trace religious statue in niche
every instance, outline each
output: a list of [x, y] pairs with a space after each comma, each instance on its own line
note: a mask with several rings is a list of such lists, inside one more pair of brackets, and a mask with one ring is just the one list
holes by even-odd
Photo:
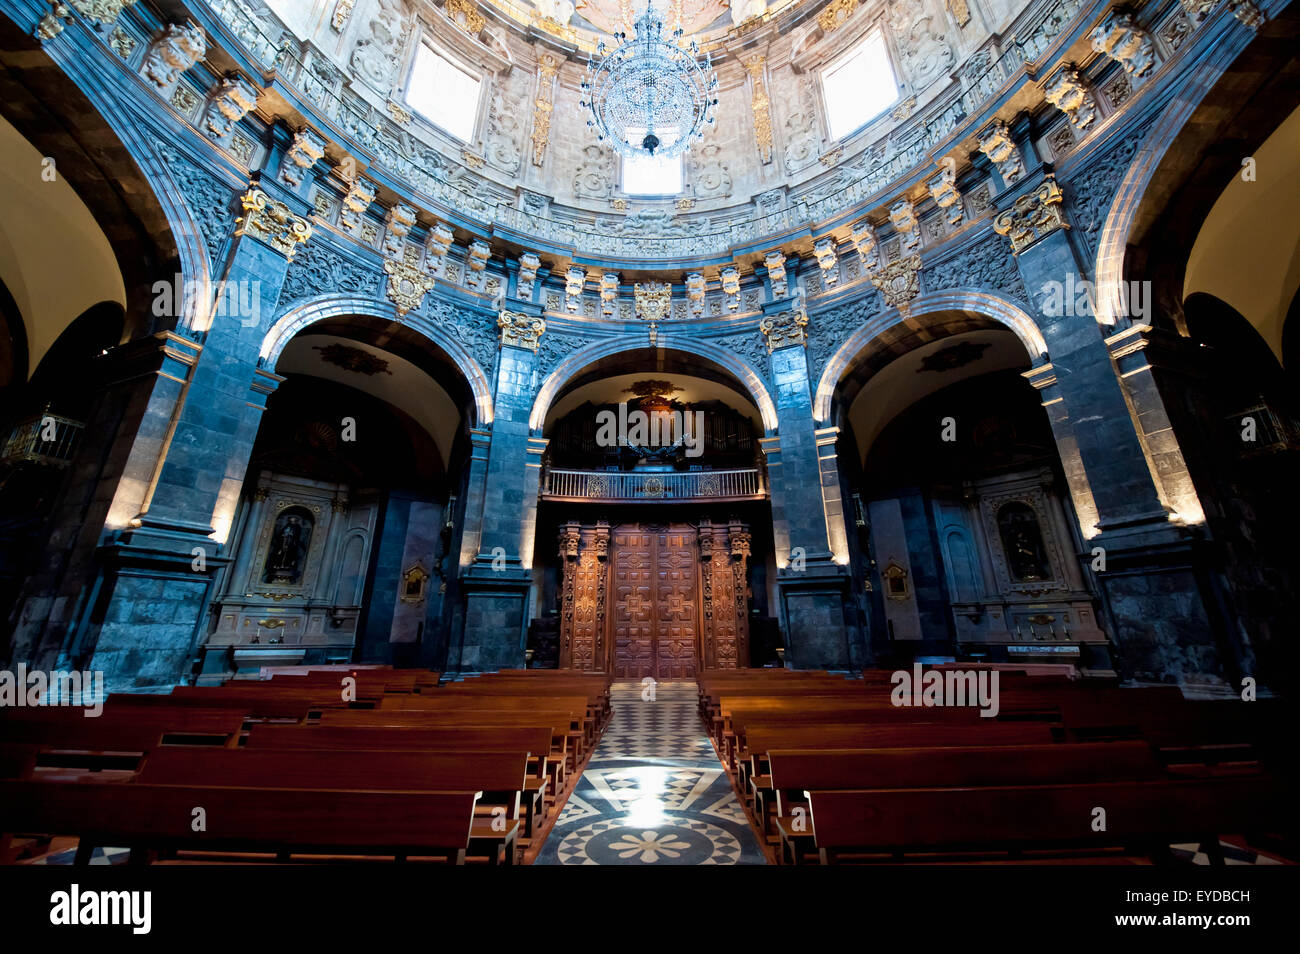
[[309, 513], [301, 508], [289, 508], [282, 512], [276, 519], [266, 560], [263, 581], [267, 583], [290, 585], [300, 582], [305, 563], [308, 546], [313, 527], [313, 521]]
[[1035, 582], [1051, 579], [1052, 575], [1037, 517], [1033, 509], [1024, 503], [1012, 502], [999, 508], [997, 520], [1010, 575], [1015, 582]]

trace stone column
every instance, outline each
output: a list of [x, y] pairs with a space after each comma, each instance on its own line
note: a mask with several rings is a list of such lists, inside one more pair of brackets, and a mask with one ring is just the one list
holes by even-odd
[[761, 444], [767, 457], [776, 550], [779, 611], [787, 641], [787, 659], [795, 668], [848, 668], [855, 654], [845, 611], [850, 581], [838, 477], [833, 452], [823, 458], [822, 449], [827, 435], [818, 431], [812, 416], [812, 398], [806, 354], [806, 313], [782, 303], [763, 318], [760, 328], [768, 343], [778, 422], [778, 438], [765, 438]]
[[224, 550], [265, 401], [283, 379], [257, 366], [261, 343], [275, 313], [289, 259], [312, 232], [310, 224], [286, 204], [254, 186], [244, 196], [230, 253], [207, 318], [187, 329], [190, 336], [182, 351], [176, 338], [177, 352], [195, 354], [177, 400], [153, 428], [161, 433], [156, 463], [138, 476], [145, 482], [137, 513], [110, 534], [99, 551], [99, 573], [92, 586], [93, 598], [85, 603], [76, 641], [82, 655], [90, 654], [89, 668], [105, 672], [105, 686], [112, 691], [174, 683], [187, 671], [198, 641], [216, 570], [229, 562]]
[[[1098, 561], [1096, 576], [1106, 603], [1121, 673], [1140, 680], [1221, 683], [1219, 677], [1197, 675], [1223, 670], [1222, 635], [1197, 544], [1202, 520], [1193, 492], [1169, 495], [1170, 454], [1177, 446], [1154, 388], [1143, 388], [1141, 349], [1131, 334], [1119, 334], [1107, 342], [1084, 295], [1086, 272], [1072, 245], [1063, 211], [1063, 188], [1040, 167], [997, 200], [996, 230], [1009, 238], [1051, 360], [1032, 369], [1025, 376], [1042, 391], [1088, 553], [1082, 555], [1086, 561]], [[1171, 472], [1186, 472], [1178, 452]], [[1137, 375], [1138, 401], [1128, 378]], [[1148, 436], [1157, 438], [1156, 453]]]
[[528, 610], [541, 455], [546, 442], [529, 434], [529, 418], [535, 389], [534, 372], [538, 342], [545, 329], [540, 306], [519, 304], [522, 311], [500, 313], [501, 349], [497, 367], [491, 440], [485, 465], [477, 552], [461, 574], [466, 603], [458, 667], [466, 672], [523, 666]]

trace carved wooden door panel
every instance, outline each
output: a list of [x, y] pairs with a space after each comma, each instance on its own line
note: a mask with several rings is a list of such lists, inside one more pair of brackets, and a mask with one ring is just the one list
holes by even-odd
[[696, 659], [699, 630], [699, 620], [697, 592], [698, 556], [695, 531], [688, 527], [671, 527], [656, 534], [655, 585], [655, 635], [656, 679], [694, 678], [697, 666]]
[[610, 618], [613, 651], [612, 672], [618, 678], [639, 679], [649, 675], [659, 679], [691, 678], [696, 674], [699, 637], [698, 578], [698, 553], [696, 531], [688, 526], [645, 528], [634, 525], [616, 528], [612, 534], [611, 611]]
[[613, 674], [619, 678], [637, 679], [655, 675], [654, 632], [655, 535], [638, 527], [619, 527], [612, 532], [611, 612], [610, 616], [613, 650]]

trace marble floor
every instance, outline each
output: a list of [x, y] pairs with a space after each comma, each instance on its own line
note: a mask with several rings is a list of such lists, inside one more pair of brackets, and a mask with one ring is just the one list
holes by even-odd
[[755, 835], [697, 716], [697, 689], [693, 682], [658, 683], [651, 694], [638, 683], [618, 682], [612, 688], [613, 717], [534, 864], [595, 865], [761, 865], [767, 863]]

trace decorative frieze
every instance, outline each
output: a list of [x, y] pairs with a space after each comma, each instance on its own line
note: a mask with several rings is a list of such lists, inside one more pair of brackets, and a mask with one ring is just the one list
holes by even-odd
[[498, 323], [501, 344], [525, 349], [536, 352], [542, 335], [547, 328], [542, 318], [523, 314], [503, 311], [499, 314]]
[[979, 148], [994, 165], [1005, 183], [1010, 184], [1020, 179], [1024, 172], [1024, 167], [1019, 149], [1012, 139], [1006, 123], [1001, 120], [997, 120], [979, 134]]
[[1044, 90], [1045, 99], [1066, 114], [1073, 126], [1080, 129], [1085, 129], [1093, 123], [1096, 117], [1096, 103], [1091, 91], [1083, 82], [1074, 64], [1066, 64], [1047, 81]]
[[962, 197], [956, 185], [956, 163], [949, 160], [940, 164], [941, 170], [938, 175], [928, 180], [927, 187], [931, 198], [940, 209], [950, 227], [956, 228], [961, 225], [964, 215]]
[[531, 300], [538, 271], [541, 263], [539, 258], [535, 253], [527, 252], [522, 255], [519, 260], [519, 269], [516, 284], [516, 291], [517, 297], [523, 300]]
[[685, 284], [689, 308], [693, 317], [699, 317], [703, 315], [705, 303], [705, 279], [701, 272], [692, 272], [687, 275]]
[[581, 296], [585, 285], [586, 273], [581, 267], [573, 266], [566, 271], [565, 292], [565, 306], [568, 311], [575, 313], [579, 311]]
[[785, 298], [788, 294], [788, 283], [786, 265], [786, 256], [779, 250], [769, 251], [765, 256], [764, 262], [771, 288], [773, 299]]
[[764, 78], [765, 68], [765, 59], [761, 56], [754, 56], [744, 61], [744, 66], [751, 79], [751, 104], [756, 144], [761, 164], [765, 165], [771, 163], [773, 152], [773, 133], [770, 98], [767, 92]]
[[228, 76], [218, 84], [212, 95], [203, 120], [205, 126], [217, 139], [224, 140], [230, 133], [234, 125], [256, 106], [258, 91], [252, 84], [238, 76]]
[[836, 285], [839, 275], [837, 253], [834, 238], [827, 238], [814, 243], [814, 254], [822, 274], [824, 285], [828, 287]]
[[409, 206], [398, 204], [389, 209], [384, 219], [385, 231], [382, 253], [388, 258], [402, 258], [406, 241], [412, 227], [416, 224], [417, 218], [416, 210]]
[[324, 155], [325, 143], [323, 139], [307, 127], [296, 132], [280, 164], [279, 175], [280, 181], [295, 189], [300, 187], [306, 174]]
[[243, 213], [237, 220], [236, 236], [251, 236], [269, 245], [292, 260], [299, 246], [307, 242], [312, 234], [312, 227], [309, 221], [292, 213], [285, 203], [273, 200], [262, 190], [253, 188], [241, 197]]
[[182, 74], [205, 56], [207, 51], [205, 34], [201, 27], [191, 20], [184, 25], [168, 23], [150, 45], [146, 53], [142, 67], [142, 74], [155, 85], [164, 96], [170, 95]]
[[1092, 48], [1119, 63], [1128, 74], [1140, 77], [1150, 72], [1155, 63], [1154, 45], [1149, 34], [1136, 24], [1131, 14], [1114, 10], [1091, 34]]
[[785, 312], [766, 316], [760, 322], [759, 329], [765, 340], [769, 354], [779, 349], [796, 345], [807, 346], [807, 328], [809, 320], [805, 310], [800, 306]]
[[1063, 193], [1053, 176], [1049, 175], [1036, 189], [1016, 200], [1012, 207], [999, 214], [994, 220], [994, 229], [999, 234], [1008, 236], [1011, 242], [1013, 254], [1019, 255], [1023, 250], [1044, 236], [1059, 229], [1069, 228], [1062, 215]]
[[339, 229], [348, 232], [354, 232], [359, 226], [365, 213], [375, 198], [375, 187], [359, 177], [349, 184], [349, 189], [342, 202], [338, 221]]

